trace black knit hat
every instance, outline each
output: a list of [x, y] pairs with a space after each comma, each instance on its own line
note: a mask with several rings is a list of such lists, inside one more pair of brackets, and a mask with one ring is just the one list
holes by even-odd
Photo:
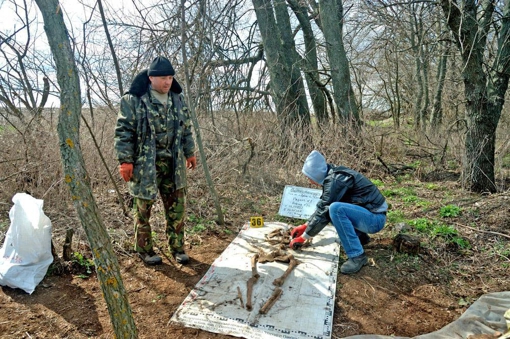
[[150, 66], [148, 70], [148, 76], [166, 76], [170, 75], [171, 76], [175, 75], [175, 72], [173, 67], [171, 63], [167, 58], [162, 56], [157, 56], [153, 61]]

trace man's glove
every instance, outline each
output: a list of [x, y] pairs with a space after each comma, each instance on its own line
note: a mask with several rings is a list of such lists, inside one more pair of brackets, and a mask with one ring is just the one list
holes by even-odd
[[307, 227], [307, 225], [305, 224], [298, 226], [291, 230], [290, 234], [292, 239], [302, 236], [305, 231]]
[[133, 163], [123, 163], [119, 166], [119, 170], [120, 174], [122, 177], [126, 182], [130, 181], [133, 175]]
[[301, 236], [295, 238], [290, 242], [289, 247], [295, 250], [300, 249], [304, 244], [306, 240], [306, 239]]
[[195, 169], [197, 165], [197, 161], [196, 156], [192, 156], [186, 159], [186, 167], [189, 169]]

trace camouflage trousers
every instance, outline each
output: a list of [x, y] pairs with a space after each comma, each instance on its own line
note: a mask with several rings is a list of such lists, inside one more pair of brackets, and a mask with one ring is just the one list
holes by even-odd
[[[169, 249], [171, 253], [184, 251], [184, 224], [186, 200], [186, 189], [182, 189], [174, 190], [173, 173], [173, 166], [171, 162], [166, 162], [158, 161], [156, 164], [158, 189], [163, 203], [166, 223], [166, 233]], [[135, 197], [133, 203], [133, 209], [135, 233], [135, 244], [134, 249], [138, 252], [149, 252], [153, 250], [152, 230], [149, 221], [151, 214], [151, 209], [156, 200], [148, 200]]]

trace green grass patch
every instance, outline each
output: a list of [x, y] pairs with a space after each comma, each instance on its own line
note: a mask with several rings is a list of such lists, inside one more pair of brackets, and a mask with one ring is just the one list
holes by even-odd
[[468, 240], [458, 236], [455, 236], [449, 241], [456, 244], [462, 249], [471, 249], [471, 245], [469, 241]]
[[510, 153], [508, 153], [503, 157], [502, 162], [502, 167], [505, 168], [510, 168]]
[[436, 222], [428, 219], [426, 218], [419, 218], [412, 220], [408, 221], [408, 224], [416, 229], [418, 232], [427, 234], [431, 234], [432, 231], [436, 225]]
[[402, 200], [407, 206], [412, 205], [418, 202], [419, 201], [418, 197], [411, 195], [410, 196], [406, 196], [402, 198]]
[[450, 205], [452, 204], [441, 207], [439, 214], [442, 218], [450, 218], [457, 217], [461, 215], [461, 208], [455, 205]]
[[390, 223], [396, 223], [403, 222], [405, 219], [404, 213], [401, 211], [396, 210], [392, 210], [387, 212], [387, 221]]
[[416, 196], [415, 190], [413, 188], [407, 187], [398, 187], [400, 188], [388, 189], [382, 190], [381, 193], [386, 197], [401, 197], [412, 196]]
[[215, 228], [215, 224], [216, 225], [214, 221], [204, 219], [195, 215], [196, 214], [188, 214], [187, 219], [192, 225], [188, 228], [187, 232], [190, 234], [197, 234], [206, 232], [211, 229]]
[[458, 233], [456, 229], [451, 226], [442, 224], [433, 227], [431, 231], [432, 236], [439, 236], [447, 239], [451, 239], [458, 235]]
[[384, 186], [384, 182], [380, 180], [376, 179], [371, 179], [371, 182], [378, 187], [380, 187]]
[[71, 261], [79, 266], [85, 270], [86, 274], [87, 275], [83, 274], [78, 275], [78, 277], [82, 278], [86, 278], [89, 276], [88, 275], [92, 274], [92, 269], [94, 268], [94, 264], [93, 260], [88, 258], [84, 257], [82, 253], [78, 252], [73, 252]]
[[417, 201], [415, 205], [424, 209], [428, 209], [433, 204], [430, 201], [422, 200], [421, 199]]
[[447, 160], [447, 168], [450, 170], [455, 170], [459, 169], [459, 163], [457, 161], [453, 160], [449, 160], [448, 162]]
[[426, 189], [434, 191], [439, 191], [443, 188], [437, 184], [433, 183], [428, 183], [430, 184], [426, 184], [425, 187]]

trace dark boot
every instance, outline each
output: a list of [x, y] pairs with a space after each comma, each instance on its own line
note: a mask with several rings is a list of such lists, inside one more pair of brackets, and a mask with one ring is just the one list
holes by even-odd
[[145, 252], [138, 252], [139, 257], [148, 265], [158, 265], [162, 263], [162, 258], [156, 254], [152, 249], [151, 251]]
[[177, 262], [177, 263], [185, 265], [186, 264], [189, 262], [189, 256], [183, 251], [179, 251], [181, 252], [173, 252], [172, 254], [175, 259]]
[[352, 274], [358, 272], [363, 266], [367, 264], [368, 260], [368, 259], [364, 252], [362, 255], [356, 257], [350, 258], [341, 266], [341, 273], [346, 274]]

